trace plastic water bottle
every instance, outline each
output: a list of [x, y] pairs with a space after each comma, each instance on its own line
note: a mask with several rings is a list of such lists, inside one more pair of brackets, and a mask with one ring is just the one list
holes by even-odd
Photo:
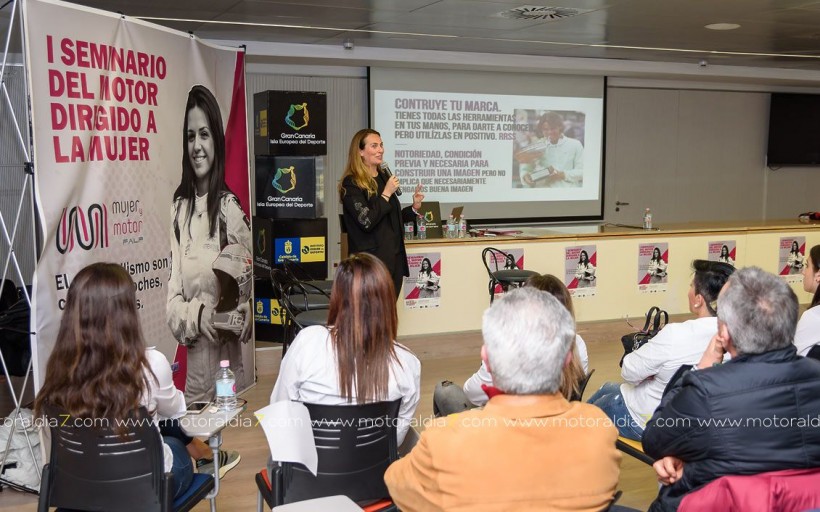
[[646, 208], [645, 211], [643, 218], [643, 228], [647, 230], [649, 230], [653, 229], [652, 213], [651, 212], [650, 208]]
[[450, 214], [447, 223], [447, 229], [446, 238], [452, 239], [456, 237], [456, 223], [453, 214]]
[[458, 233], [458, 238], [467, 238], [467, 222], [466, 218], [463, 214], [460, 218], [459, 222]]
[[217, 374], [216, 379], [216, 395], [215, 404], [220, 411], [231, 411], [235, 409], [237, 404], [236, 395], [236, 384], [235, 375], [230, 369], [230, 360], [222, 360], [220, 363], [220, 369]]
[[422, 240], [426, 239], [426, 223], [424, 217], [419, 216], [417, 220], [417, 226], [416, 237], [418, 240]]

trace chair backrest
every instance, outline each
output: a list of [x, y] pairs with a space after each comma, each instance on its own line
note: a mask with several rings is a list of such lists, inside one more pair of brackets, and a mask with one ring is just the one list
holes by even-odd
[[[505, 268], [505, 264], [511, 256], [510, 254], [499, 249], [491, 247], [483, 249], [481, 257], [490, 278], [493, 278], [493, 273]], [[512, 262], [512, 268], [518, 268], [514, 260]], [[500, 259], [501, 264], [498, 263]]]
[[271, 269], [270, 274], [271, 285], [275, 294], [277, 299], [281, 298], [284, 288], [294, 282], [293, 278], [287, 274], [284, 270], [275, 267]]
[[282, 267], [285, 273], [294, 281], [310, 281], [314, 280], [310, 273], [298, 262], [286, 259], [282, 261]]
[[50, 463], [45, 466], [40, 496], [39, 510], [55, 507], [93, 511], [155, 511], [170, 510], [172, 497], [164, 481], [164, 454], [160, 435], [145, 408], [141, 408], [130, 419], [128, 427], [121, 433], [113, 422], [74, 418], [56, 408], [46, 408], [52, 438]]
[[579, 389], [577, 397], [574, 395], [571, 400], [580, 401], [583, 399], [583, 395], [586, 388], [590, 380], [593, 373], [594, 373], [595, 369], [591, 369], [579, 382]]
[[316, 309], [329, 309], [330, 295], [323, 290], [307, 281], [293, 281], [283, 288], [280, 302], [286, 309], [288, 313], [294, 316], [301, 312]]
[[302, 464], [282, 463], [281, 499], [277, 503], [289, 503], [326, 496], [344, 495], [358, 502], [389, 497], [384, 480], [384, 474], [388, 466], [398, 458], [396, 431], [400, 398], [394, 401], [354, 405], [334, 406], [305, 404], [310, 414], [318, 455], [318, 472], [315, 478]]
[[813, 359], [820, 360], [820, 344], [815, 344], [809, 351], [806, 355], [805, 357]]

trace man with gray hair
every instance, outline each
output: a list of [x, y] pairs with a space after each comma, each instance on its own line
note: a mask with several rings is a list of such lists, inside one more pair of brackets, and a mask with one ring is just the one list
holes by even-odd
[[[754, 266], [734, 272], [718, 297], [718, 331], [697, 366], [681, 370], [668, 386], [660, 405], [647, 425], [643, 438], [643, 446], [646, 453], [657, 460], [653, 466], [663, 487], [649, 511], [676, 510], [687, 492], [725, 475], [749, 475], [780, 470], [810, 468], [820, 466], [820, 363], [797, 356], [793, 341], [798, 313], [798, 301], [792, 289], [780, 278]], [[728, 363], [721, 364], [725, 352], [733, 357]], [[717, 504], [714, 509], [729, 509]]]
[[390, 494], [400, 509], [406, 512], [459, 510], [486, 511], [505, 509], [526, 510], [603, 510], [612, 500], [618, 480], [620, 455], [615, 448], [617, 432], [611, 422], [597, 407], [582, 402], [568, 402], [559, 392], [562, 368], [569, 362], [570, 348], [575, 339], [574, 321], [567, 309], [550, 294], [529, 286], [507, 293], [484, 313], [482, 327], [484, 342], [481, 355], [491, 374], [497, 392], [483, 408], [452, 415], [425, 429], [418, 443], [408, 455], [392, 464], [385, 475]]

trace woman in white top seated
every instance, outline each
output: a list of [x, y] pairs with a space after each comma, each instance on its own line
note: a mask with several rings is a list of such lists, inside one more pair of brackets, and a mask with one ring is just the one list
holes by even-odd
[[693, 267], [695, 271], [688, 293], [689, 309], [697, 318], [683, 322], [667, 324], [658, 334], [642, 347], [624, 357], [622, 369], [623, 383], [607, 382], [587, 401], [599, 407], [612, 418], [621, 436], [636, 440], [641, 439], [646, 423], [660, 403], [665, 386], [681, 365], [698, 363], [713, 336], [717, 333], [716, 305], [719, 292], [735, 269], [726, 263], [702, 260], [693, 260]]
[[808, 308], [802, 315], [797, 325], [794, 342], [798, 355], [806, 356], [811, 349], [820, 342], [820, 307], [816, 307], [820, 302], [820, 261], [820, 245], [815, 245], [810, 250], [803, 269], [803, 287], [805, 291], [813, 294], [812, 300]]
[[[571, 360], [569, 365], [563, 370], [560, 388], [561, 393], [568, 399], [578, 396], [580, 389], [579, 384], [588, 372], [588, 354], [584, 340], [576, 333], [576, 339], [571, 352]], [[524, 285], [550, 293], [564, 305], [574, 317], [571, 295], [561, 280], [550, 274], [531, 276]], [[476, 406], [484, 405], [489, 399], [483, 387], [492, 386], [492, 377], [482, 360], [479, 370], [466, 381], [463, 388], [464, 394], [469, 401]], [[452, 413], [447, 402], [453, 401], [453, 397], [443, 398], [442, 402], [439, 406], [441, 414], [446, 415]]]
[[414, 354], [396, 341], [398, 323], [393, 280], [382, 262], [370, 254], [358, 253], [340, 263], [333, 283], [327, 326], [310, 326], [299, 332], [283, 358], [278, 378], [271, 395], [271, 403], [286, 400], [328, 405], [340, 405], [401, 399], [397, 433], [399, 445], [403, 442], [420, 397], [420, 362]]

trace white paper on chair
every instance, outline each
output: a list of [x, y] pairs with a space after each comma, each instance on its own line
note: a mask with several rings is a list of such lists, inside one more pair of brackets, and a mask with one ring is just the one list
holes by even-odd
[[273, 461], [302, 463], [315, 477], [317, 473], [318, 458], [308, 410], [301, 402], [281, 401], [267, 406], [253, 413], [257, 418], [267, 438]]

